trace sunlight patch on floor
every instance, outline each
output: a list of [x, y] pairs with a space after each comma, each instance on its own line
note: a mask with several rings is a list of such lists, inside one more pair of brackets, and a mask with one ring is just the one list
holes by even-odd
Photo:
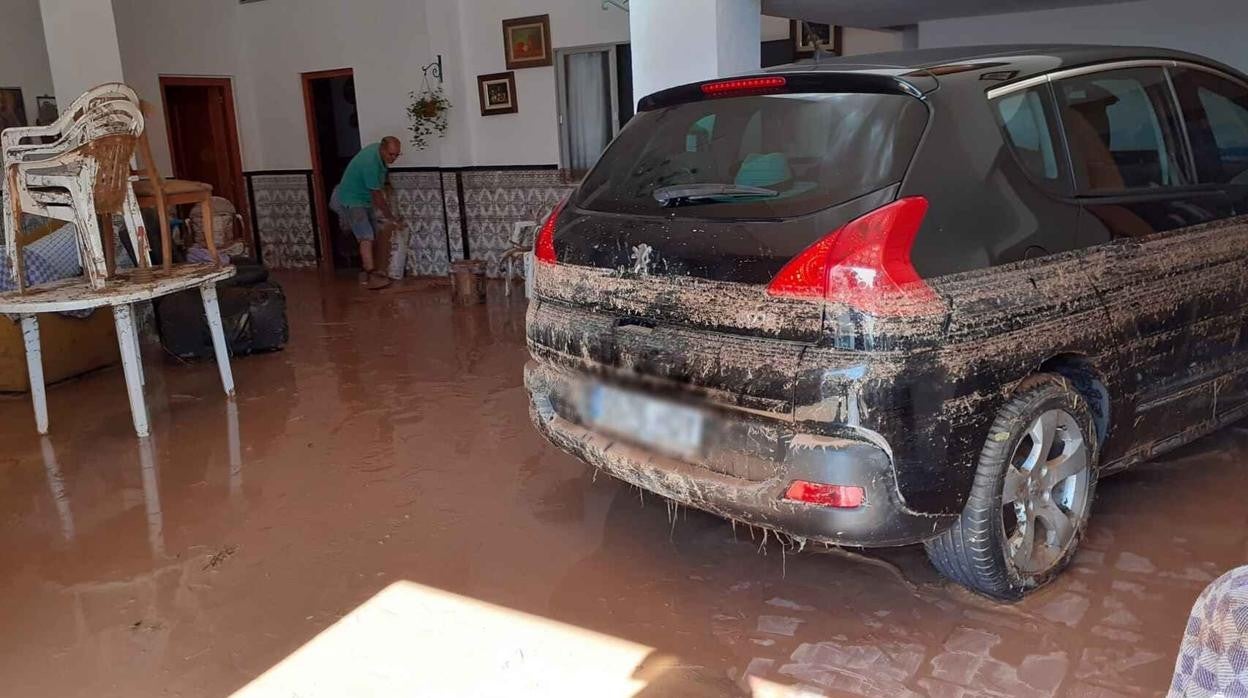
[[436, 696], [632, 696], [645, 687], [646, 681], [633, 675], [652, 650], [648, 647], [407, 581], [390, 585], [233, 695], [239, 698], [282, 696], [314, 697], [427, 695]]

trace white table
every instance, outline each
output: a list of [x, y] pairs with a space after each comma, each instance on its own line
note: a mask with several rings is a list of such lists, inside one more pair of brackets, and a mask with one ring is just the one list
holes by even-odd
[[97, 308], [108, 306], [112, 308], [135, 429], [139, 437], [146, 437], [150, 434], [149, 417], [143, 391], [145, 380], [133, 304], [196, 287], [200, 289], [222, 383], [227, 396], [234, 395], [234, 384], [217, 299], [216, 283], [235, 275], [233, 266], [183, 264], [166, 271], [159, 268], [120, 270], [104, 289], [93, 289], [85, 276], [62, 280], [28, 289], [23, 293], [17, 291], [0, 294], [0, 314], [20, 315], [23, 332], [36, 425], [39, 433], [48, 433], [48, 419], [37, 314]]

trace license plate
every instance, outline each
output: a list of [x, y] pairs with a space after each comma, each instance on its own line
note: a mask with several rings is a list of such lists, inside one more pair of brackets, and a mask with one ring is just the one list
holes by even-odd
[[593, 425], [597, 428], [646, 445], [672, 455], [689, 457], [696, 454], [701, 445], [704, 420], [703, 413], [695, 409], [604, 386], [598, 386], [592, 391], [589, 412]]

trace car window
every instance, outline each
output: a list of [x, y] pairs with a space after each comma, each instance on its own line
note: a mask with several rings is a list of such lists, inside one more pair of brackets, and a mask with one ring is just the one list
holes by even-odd
[[1219, 184], [1248, 184], [1248, 87], [1202, 70], [1184, 69], [1175, 72], [1174, 80], [1197, 166], [1200, 181]]
[[1062, 123], [1067, 135], [1079, 189], [1087, 193], [1178, 186], [1190, 183], [1191, 179], [1184, 166], [1185, 159], [1165, 73], [1161, 68], [1137, 68], [1108, 71], [1064, 79], [1056, 83], [1061, 107]]
[[1011, 147], [1026, 170], [1038, 178], [1052, 182], [1059, 180], [1061, 176], [1049, 118], [1046, 112], [1044, 94], [1037, 89], [1031, 89], [1009, 95], [995, 100], [995, 107]]
[[609, 213], [719, 219], [768, 219], [807, 215], [845, 202], [900, 181], [916, 149], [928, 116], [923, 102], [905, 95], [846, 93], [791, 93], [702, 100], [639, 113], [613, 142], [579, 188], [574, 203], [578, 208]]

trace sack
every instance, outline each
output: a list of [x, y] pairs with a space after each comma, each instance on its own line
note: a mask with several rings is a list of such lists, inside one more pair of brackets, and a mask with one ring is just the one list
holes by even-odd
[[[282, 349], [289, 340], [289, 329], [286, 313], [286, 299], [281, 286], [269, 280], [244, 286], [218, 285], [218, 301], [227, 345], [232, 356], [239, 356]], [[168, 352], [182, 358], [214, 358], [215, 354], [199, 290], [193, 289], [158, 299], [155, 305], [157, 324], [162, 344]]]

